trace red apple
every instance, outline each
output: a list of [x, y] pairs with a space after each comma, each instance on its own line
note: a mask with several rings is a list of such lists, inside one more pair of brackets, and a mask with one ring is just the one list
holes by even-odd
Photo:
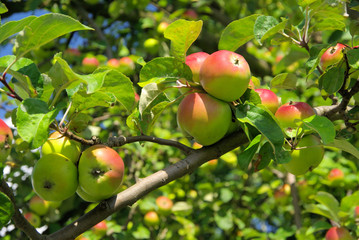
[[32, 212], [28, 212], [24, 214], [25, 219], [30, 223], [33, 227], [38, 228], [41, 226], [41, 218], [36, 214]]
[[0, 120], [0, 162], [4, 162], [10, 153], [12, 141], [13, 139], [13, 135], [11, 130], [5, 122], [1, 119]]
[[200, 82], [199, 77], [200, 68], [205, 60], [209, 55], [208, 53], [202, 52], [198, 52], [191, 54], [186, 57], [185, 63], [191, 68], [193, 76], [193, 81], [197, 83], [199, 83]]
[[328, 175], [328, 180], [331, 181], [344, 179], [344, 174], [341, 169], [337, 168], [333, 168], [335, 169], [331, 169]]
[[191, 9], [186, 10], [183, 14], [183, 18], [190, 20], [194, 20], [198, 18], [198, 15], [195, 10]]
[[255, 89], [255, 90], [259, 95], [263, 106], [267, 107], [274, 115], [277, 110], [280, 104], [279, 100], [276, 94], [272, 91], [268, 89]]
[[110, 68], [115, 68], [115, 69], [119, 67], [120, 63], [119, 64], [119, 59], [113, 58], [109, 59], [107, 62], [107, 66], [112, 67]]
[[120, 71], [124, 74], [128, 76], [132, 75], [134, 73], [135, 69], [135, 62], [129, 57], [122, 57], [119, 61], [119, 71]]
[[255, 89], [255, 85], [253, 81], [251, 80], [253, 79], [250, 79], [248, 87], [249, 88], [254, 90]]
[[181, 129], [193, 137], [195, 141], [204, 146], [213, 144], [223, 138], [227, 132], [231, 123], [232, 113], [229, 104], [212, 97], [205, 93], [193, 93], [186, 96], [181, 102], [178, 108], [177, 117], [177, 122]]
[[158, 208], [159, 213], [164, 215], [166, 216], [170, 214], [173, 206], [173, 204], [172, 200], [165, 196], [161, 196], [156, 199], [156, 204]]
[[346, 228], [342, 227], [333, 227], [329, 229], [326, 234], [325, 237], [326, 240], [354, 240], [350, 233]]
[[106, 235], [107, 231], [108, 228], [105, 220], [102, 220], [102, 221], [98, 223], [94, 226], [93, 225], [92, 230], [98, 237], [102, 237]]
[[49, 208], [49, 202], [43, 199], [36, 195], [32, 197], [29, 202], [29, 206], [30, 210], [40, 216], [42, 216], [46, 214], [48, 212]]
[[163, 34], [165, 30], [166, 30], [169, 25], [170, 24], [166, 22], [162, 22], [158, 25], [157, 30], [157, 32]]
[[359, 206], [357, 206], [356, 205], [354, 214], [355, 218], [359, 218]]
[[78, 166], [79, 178], [79, 184], [83, 191], [90, 196], [99, 200], [103, 200], [112, 196], [116, 194], [122, 183], [123, 178], [124, 174], [124, 164], [122, 159], [116, 151], [109, 147], [104, 145], [95, 145], [90, 147], [83, 152], [80, 158]]
[[100, 64], [100, 63], [97, 58], [93, 57], [85, 57], [82, 62], [82, 64], [84, 72], [89, 73], [94, 71]]
[[321, 57], [320, 64], [321, 67], [323, 71], [325, 71], [327, 67], [334, 64], [338, 62], [343, 58], [343, 54], [342, 50], [346, 47], [347, 47], [346, 45], [339, 43], [338, 43], [334, 46], [330, 47], [325, 51]]
[[251, 75], [249, 66], [245, 59], [240, 55], [236, 53], [229, 51], [225, 50], [221, 50], [211, 54], [211, 55], [206, 58], [201, 67], [199, 75], [200, 82], [206, 92], [215, 97], [219, 99], [224, 101], [231, 102], [236, 100], [240, 98], [247, 89], [250, 81]]
[[160, 220], [158, 214], [154, 211], [150, 211], [146, 213], [144, 217], [144, 222], [147, 226], [152, 227], [158, 226], [160, 222]]

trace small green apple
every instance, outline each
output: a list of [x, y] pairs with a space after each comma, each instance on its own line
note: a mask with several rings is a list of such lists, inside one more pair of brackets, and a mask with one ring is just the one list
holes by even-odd
[[77, 195], [83, 200], [87, 202], [99, 202], [103, 199], [102, 198], [98, 198], [100, 197], [90, 195], [83, 190], [80, 185], [79, 185], [76, 191]]
[[43, 199], [36, 195], [32, 197], [29, 202], [29, 209], [33, 212], [40, 216], [42, 216], [46, 214], [48, 212], [49, 208], [49, 202]]
[[153, 38], [149, 38], [144, 41], [144, 46], [147, 52], [148, 52], [153, 55], [157, 54], [159, 50], [160, 45], [158, 40]]
[[26, 212], [24, 215], [25, 218], [33, 227], [38, 228], [41, 226], [41, 218], [36, 214], [32, 212]]

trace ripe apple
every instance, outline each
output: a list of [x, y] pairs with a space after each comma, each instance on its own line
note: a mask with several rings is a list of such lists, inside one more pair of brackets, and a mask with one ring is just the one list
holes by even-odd
[[304, 102], [289, 102], [279, 107], [275, 114], [275, 116], [278, 120], [282, 128], [289, 131], [298, 127], [300, 123], [297, 123], [296, 120], [302, 120], [316, 114], [314, 110], [310, 105]]
[[41, 218], [36, 214], [32, 212], [26, 212], [24, 215], [25, 218], [33, 227], [38, 228], [41, 226]]
[[42, 216], [46, 214], [48, 212], [49, 208], [49, 202], [43, 199], [36, 195], [32, 197], [29, 202], [29, 206], [30, 210], [40, 216]]
[[69, 61], [72, 62], [76, 61], [80, 59], [81, 53], [78, 49], [74, 48], [69, 48], [64, 51], [64, 58]]
[[192, 72], [193, 76], [193, 81], [197, 83], [199, 83], [200, 82], [199, 77], [200, 68], [205, 60], [209, 55], [208, 53], [202, 52], [197, 52], [187, 56], [185, 62], [190, 68]]
[[252, 82], [252, 77], [249, 82], [248, 88], [255, 90], [253, 89], [255, 89], [255, 85], [253, 81]]
[[96, 57], [85, 57], [82, 61], [82, 63], [83, 71], [87, 73], [93, 72], [100, 64], [100, 63]]
[[332, 168], [334, 169], [331, 169], [328, 175], [328, 180], [331, 181], [344, 179], [344, 174], [341, 169], [337, 168]]
[[161, 34], [163, 34], [165, 30], [166, 30], [169, 25], [170, 24], [166, 22], [162, 22], [158, 25], [157, 30], [157, 32]]
[[183, 18], [190, 20], [194, 20], [198, 18], [198, 15], [195, 10], [191, 9], [186, 10], [183, 14]]
[[[295, 175], [300, 175], [304, 174], [308, 171], [312, 170], [320, 164], [323, 158], [324, 154], [324, 148], [319, 138], [314, 135], [307, 135], [302, 138], [296, 146], [294, 150], [291, 150], [291, 156], [292, 158], [290, 162], [283, 164], [284, 168], [289, 172]], [[289, 148], [288, 144], [284, 147]]]
[[339, 43], [338, 43], [334, 46], [330, 47], [325, 51], [321, 57], [320, 64], [321, 67], [323, 71], [325, 71], [327, 67], [334, 64], [338, 62], [343, 58], [343, 54], [342, 50], [346, 47], [347, 47], [346, 45]]
[[355, 218], [359, 218], [359, 206], [357, 206], [355, 207], [354, 216]]
[[225, 50], [221, 50], [211, 54], [211, 55], [206, 58], [201, 67], [199, 75], [200, 82], [206, 92], [215, 97], [221, 100], [229, 102], [235, 101], [241, 97], [248, 87], [251, 76], [251, 74], [249, 66], [245, 59], [240, 55], [236, 53], [229, 51]]
[[223, 138], [227, 132], [231, 123], [232, 113], [229, 104], [212, 97], [205, 93], [191, 93], [184, 98], [179, 105], [177, 115], [177, 122], [181, 129], [182, 129], [193, 137], [195, 141], [204, 146], [213, 144]]
[[74, 163], [68, 158], [61, 154], [57, 153], [53, 153], [44, 155], [41, 159], [37, 161], [33, 169], [32, 176], [32, 185], [34, 190], [38, 196], [45, 200], [50, 201], [62, 201], [68, 198], [73, 195], [76, 191], [78, 184], [78, 178], [77, 169]]
[[172, 200], [165, 196], [159, 196], [156, 200], [156, 204], [158, 208], [158, 212], [161, 214], [166, 216], [170, 214], [173, 206], [173, 204]]
[[103, 200], [113, 196], [120, 187], [121, 186], [124, 174], [124, 164], [122, 159], [116, 151], [109, 147], [104, 145], [95, 145], [90, 147], [83, 152], [80, 158], [78, 166], [79, 178], [79, 184], [84, 191], [90, 196], [92, 196], [98, 199]]
[[48, 139], [43, 145], [41, 151], [42, 151], [42, 155], [45, 155], [53, 153], [59, 153], [70, 159], [75, 165], [78, 161], [79, 157], [81, 153], [81, 143], [78, 142], [70, 139], [68, 137], [64, 136], [59, 132], [56, 131], [51, 134]]
[[280, 104], [279, 100], [276, 94], [272, 91], [268, 89], [255, 89], [255, 90], [259, 95], [263, 106], [267, 107], [274, 115], [277, 110]]
[[120, 71], [124, 74], [128, 76], [132, 75], [134, 73], [135, 67], [135, 62], [129, 57], [121, 57], [119, 61], [119, 71]]
[[283, 204], [287, 202], [289, 198], [291, 191], [290, 185], [288, 184], [283, 184], [281, 187], [274, 192], [274, 198], [277, 203]]
[[110, 68], [115, 68], [115, 69], [119, 67], [120, 63], [119, 65], [119, 59], [113, 58], [109, 59], [107, 62], [107, 66], [112, 67]]
[[354, 240], [350, 233], [346, 228], [342, 227], [331, 227], [327, 232], [325, 236], [325, 239], [328, 240]]
[[152, 227], [158, 226], [160, 222], [160, 220], [158, 214], [154, 211], [150, 211], [146, 213], [144, 217], [144, 222], [147, 226]]
[[105, 220], [103, 220], [101, 221], [92, 227], [92, 231], [99, 237], [102, 237], [106, 235], [107, 231], [108, 228]]
[[145, 46], [146, 51], [153, 55], [157, 54], [160, 46], [158, 40], [153, 38], [149, 38], [147, 39], [146, 39], [144, 43], [144, 48]]
[[12, 140], [13, 140], [13, 135], [11, 130], [5, 122], [1, 119], [0, 120], [0, 162], [4, 162], [10, 153]]

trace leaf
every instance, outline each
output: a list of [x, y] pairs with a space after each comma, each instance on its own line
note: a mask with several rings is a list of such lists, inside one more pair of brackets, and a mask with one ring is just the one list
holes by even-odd
[[8, 10], [6, 6], [4, 6], [6, 5], [0, 2], [0, 14], [2, 14], [8, 12]]
[[273, 149], [269, 142], [267, 142], [260, 148], [259, 152], [260, 160], [259, 158], [255, 164], [255, 171], [259, 171], [267, 167], [271, 161], [275, 159], [275, 155], [274, 154]]
[[261, 40], [264, 35], [278, 24], [278, 22], [274, 17], [270, 16], [259, 16], [256, 20], [253, 28], [254, 34], [255, 39], [261, 44], [262, 44]]
[[230, 208], [228, 211], [219, 211], [215, 213], [214, 218], [215, 221], [219, 228], [224, 229], [222, 230], [227, 231], [233, 228], [234, 225], [232, 211]]
[[179, 19], [169, 25], [166, 29], [164, 33], [164, 37], [171, 40], [171, 55], [180, 61], [185, 62], [186, 53], [189, 48], [192, 44], [198, 37], [202, 29], [203, 22], [201, 20], [197, 21], [188, 21], [183, 19]]
[[24, 27], [28, 25], [30, 22], [36, 18], [38, 18], [35, 16], [29, 16], [27, 17], [17, 21], [10, 21], [0, 26], [0, 44], [5, 40], [15, 34], [24, 29]]
[[71, 119], [71, 122], [69, 126], [70, 130], [75, 132], [78, 133], [82, 132], [83, 131], [88, 127], [89, 123], [89, 122], [92, 118], [91, 116], [86, 114], [80, 113], [78, 115], [77, 113], [75, 117]]
[[140, 82], [137, 84], [142, 87], [143, 87], [151, 83], [159, 83], [163, 81], [176, 81], [181, 78], [185, 79], [192, 82], [192, 72], [190, 68], [183, 62], [175, 58], [171, 57], [159, 57], [154, 59], [149, 62], [141, 69], [140, 74]]
[[55, 119], [58, 113], [62, 109], [56, 108], [50, 112], [48, 109], [48, 105], [44, 102], [38, 99], [29, 98], [24, 100], [17, 110], [17, 114], [16, 123], [18, 132], [21, 138], [25, 141], [32, 143], [31, 145], [32, 149], [38, 148], [47, 140], [48, 136], [48, 132], [49, 126]]
[[337, 216], [333, 215], [333, 214], [326, 206], [322, 205], [309, 204], [305, 206], [306, 211], [309, 212], [323, 216], [329, 219], [333, 220], [337, 222], [339, 222], [337, 218]]
[[233, 198], [234, 194], [229, 188], [221, 188], [220, 191], [220, 199], [225, 203], [229, 202]]
[[234, 21], [227, 25], [226, 27], [222, 33], [220, 38], [218, 47], [220, 50], [224, 50], [235, 51], [241, 46], [254, 38], [254, 34], [253, 29], [255, 22], [259, 15], [260, 14], [254, 14], [247, 17], [237, 20]]
[[238, 162], [240, 169], [244, 170], [244, 171], [248, 170], [249, 163], [250, 163], [258, 149], [261, 139], [262, 135], [258, 135], [250, 142], [249, 146], [247, 146], [245, 150], [238, 155]]
[[315, 115], [310, 117], [303, 120], [305, 126], [317, 132], [320, 136], [324, 144], [330, 143], [334, 141], [336, 134], [335, 128], [333, 123], [327, 118], [322, 116]]
[[335, 216], [339, 211], [339, 203], [337, 199], [332, 195], [330, 193], [326, 192], [319, 191], [314, 197], [314, 200], [322, 204], [332, 211]]
[[359, 21], [357, 20], [351, 20], [349, 26], [349, 31], [352, 37], [354, 37], [354, 36], [359, 34]]
[[277, 75], [271, 80], [270, 84], [270, 88], [287, 89], [292, 90], [296, 89], [297, 78], [296, 78], [295, 74], [291, 73], [283, 73]]
[[172, 208], [172, 211], [175, 215], [186, 216], [192, 213], [193, 209], [193, 206], [190, 204], [184, 201], [179, 201], [175, 203]]
[[359, 49], [351, 49], [347, 52], [347, 56], [348, 62], [350, 67], [355, 69], [359, 69]]
[[345, 69], [340, 67], [332, 67], [327, 71], [323, 74], [321, 76], [319, 79], [319, 84], [320, 88], [324, 89], [328, 94], [332, 94], [338, 91], [339, 91], [343, 84], [344, 83]]
[[163, 93], [163, 89], [160, 88], [158, 84], [154, 83], [150, 83], [143, 88], [142, 89], [140, 96], [139, 105], [139, 111], [142, 116], [143, 114], [154, 106], [161, 102], [169, 100], [165, 94]]
[[88, 94], [85, 90], [81, 90], [79, 91], [78, 91], [71, 97], [72, 101], [72, 107], [70, 108], [74, 109], [74, 112], [80, 112], [86, 109], [102, 106], [105, 107], [110, 107], [116, 100], [113, 94], [102, 92], [97, 92]]
[[12, 217], [14, 213], [14, 208], [12, 203], [9, 197], [7, 196], [2, 192], [0, 192], [0, 228], [1, 228], [7, 225], [7, 224], [10, 220]]
[[287, 23], [288, 19], [285, 19], [285, 20], [280, 23], [279, 23], [273, 27], [267, 30], [267, 33], [266, 31], [262, 37], [261, 36], [260, 42], [264, 42], [267, 39], [282, 31], [285, 27]]
[[359, 191], [357, 191], [352, 194], [344, 197], [342, 198], [341, 203], [340, 209], [345, 212], [349, 212], [353, 207], [354, 206], [359, 206]]
[[309, 52], [310, 54], [310, 58], [307, 60], [306, 65], [307, 75], [310, 75], [317, 67], [320, 61], [321, 57], [328, 47], [328, 44], [319, 44], [311, 47]]
[[261, 104], [261, 100], [259, 95], [255, 90], [248, 88], [245, 92], [240, 98], [241, 102], [245, 102], [247, 101], [255, 105], [260, 104]]
[[339, 149], [351, 154], [352, 155], [358, 159], [359, 159], [359, 152], [357, 148], [345, 139], [333, 139], [335, 140], [331, 143], [329, 143], [325, 144], [325, 146], [338, 148]]
[[19, 58], [21, 57], [31, 50], [36, 49], [49, 42], [63, 35], [74, 31], [83, 30], [92, 30], [92, 29], [82, 24], [78, 21], [68, 16], [57, 13], [49, 13], [36, 18], [32, 21], [18, 34], [16, 38], [15, 47], [16, 57]]

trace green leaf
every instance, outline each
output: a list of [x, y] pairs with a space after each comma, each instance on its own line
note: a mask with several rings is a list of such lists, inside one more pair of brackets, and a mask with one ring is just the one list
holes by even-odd
[[272, 146], [271, 145], [269, 142], [267, 142], [260, 148], [259, 153], [259, 157], [260, 157], [254, 165], [255, 167], [255, 171], [259, 171], [267, 167], [271, 161], [275, 159], [275, 157]]
[[249, 123], [260, 131], [264, 137], [266, 137], [272, 146], [274, 150], [275, 154], [281, 152], [284, 141], [284, 135], [281, 129], [276, 121], [274, 120], [272, 115], [265, 110], [259, 107], [255, 106], [251, 104], [238, 105], [236, 112], [236, 116], [240, 122]]
[[314, 196], [314, 200], [322, 204], [332, 211], [335, 216], [339, 211], [339, 203], [337, 199], [334, 196], [327, 192], [324, 192], [320, 191]]
[[175, 203], [172, 208], [172, 211], [175, 215], [186, 216], [192, 213], [193, 209], [193, 206], [190, 204], [184, 201], [179, 201]]
[[268, 31], [270, 35], [271, 33], [271, 29], [276, 27], [278, 24], [278, 22], [274, 17], [270, 16], [259, 16], [256, 20], [253, 28], [254, 34], [255, 39], [261, 44], [262, 44], [261, 40], [265, 35]]
[[225, 203], [229, 202], [233, 198], [234, 194], [229, 188], [221, 188], [220, 191], [220, 199]]
[[323, 216], [329, 219], [333, 220], [337, 222], [339, 222], [339, 219], [334, 215], [333, 214], [326, 206], [318, 204], [318, 205], [313, 204], [309, 204], [305, 206], [306, 211], [309, 212]]
[[359, 191], [357, 191], [352, 194], [344, 197], [342, 198], [341, 203], [340, 209], [345, 212], [349, 212], [355, 206], [359, 206]]
[[93, 29], [82, 24], [78, 21], [68, 16], [56, 13], [49, 13], [36, 18], [32, 21], [17, 35], [15, 44], [16, 52], [16, 57], [19, 58], [24, 55], [31, 50], [36, 49], [49, 42], [63, 35], [74, 31], [83, 30], [89, 30]]
[[9, 197], [4, 194], [5, 193], [0, 192], [0, 228], [1, 228], [7, 225], [7, 224], [10, 220], [12, 217], [14, 213], [14, 208], [12, 203]]
[[319, 84], [320, 88], [324, 89], [328, 94], [332, 94], [338, 91], [342, 86], [344, 82], [345, 70], [346, 69], [336, 66], [338, 67], [333, 67], [331, 68], [323, 74], [321, 76], [319, 79]]
[[328, 47], [328, 44], [319, 44], [311, 47], [309, 53], [310, 53], [310, 57], [306, 63], [307, 76], [308, 75], [310, 75], [317, 67], [320, 61], [321, 57]]
[[78, 133], [82, 132], [83, 131], [88, 127], [89, 123], [89, 122], [92, 118], [91, 116], [86, 114], [80, 113], [78, 114], [76, 114], [71, 120], [70, 127], [69, 125], [70, 130], [75, 132]]
[[192, 44], [198, 37], [202, 29], [203, 22], [201, 20], [197, 21], [188, 21], [183, 19], [179, 19], [169, 25], [166, 29], [164, 33], [164, 37], [171, 40], [171, 55], [180, 61], [185, 62], [186, 53], [189, 48]]
[[163, 93], [163, 89], [161, 89], [159, 85], [155, 83], [151, 83], [142, 88], [142, 90], [140, 95], [139, 106], [139, 111], [142, 116], [146, 111], [148, 111], [153, 107], [159, 103], [164, 101], [168, 101], [169, 100], [165, 94]]
[[359, 152], [357, 148], [351, 144], [348, 140], [344, 139], [333, 139], [335, 140], [331, 143], [329, 143], [325, 144], [325, 146], [338, 148], [339, 149], [351, 154], [352, 155], [358, 159], [359, 159]]
[[8, 10], [6, 6], [4, 6], [6, 5], [0, 2], [0, 14], [2, 14], [8, 12]]
[[257, 135], [250, 143], [243, 152], [240, 153], [237, 159], [238, 159], [238, 163], [241, 170], [247, 171], [248, 169], [249, 164], [253, 158], [258, 149], [261, 139], [262, 136], [261, 135]]
[[271, 80], [270, 85], [271, 88], [286, 89], [292, 90], [296, 89], [297, 78], [296, 78], [295, 74], [291, 73], [283, 73], [277, 75]]
[[317, 132], [320, 136], [324, 144], [330, 143], [334, 141], [336, 134], [335, 128], [333, 123], [327, 118], [322, 116], [315, 115], [310, 117], [303, 120], [305, 126]]
[[254, 34], [253, 29], [255, 22], [259, 15], [260, 14], [256, 14], [231, 22], [224, 30], [221, 35], [218, 48], [221, 50], [225, 50], [234, 51], [238, 49], [241, 46], [254, 38]]
[[351, 49], [347, 52], [347, 56], [348, 62], [350, 67], [355, 69], [359, 69], [359, 49]]
[[159, 57], [154, 59], [149, 62], [141, 69], [140, 74], [140, 79], [139, 86], [143, 87], [151, 83], [159, 83], [163, 81], [176, 81], [181, 78], [185, 79], [192, 82], [192, 72], [190, 68], [183, 62], [175, 58], [171, 57]]
[[228, 211], [219, 211], [215, 213], [214, 218], [215, 221], [219, 228], [224, 229], [222, 230], [227, 231], [233, 228], [234, 225], [232, 211], [230, 208]]
[[248, 88], [245, 92], [240, 98], [241, 102], [245, 102], [247, 101], [255, 105], [260, 104], [261, 104], [261, 100], [259, 95], [255, 90]]
[[267, 33], [266, 31], [262, 37], [261, 36], [260, 42], [264, 42], [267, 39], [282, 31], [285, 27], [287, 23], [288, 19], [285, 19], [285, 20], [280, 23], [279, 23], [273, 27], [267, 30]]
[[318, 0], [297, 0], [298, 4], [303, 7], [305, 7], [315, 2], [320, 1]]
[[17, 110], [17, 114], [16, 123], [18, 132], [21, 138], [31, 144], [32, 149], [38, 148], [47, 140], [48, 136], [49, 126], [55, 119], [60, 109], [55, 108], [54, 110], [50, 111], [48, 109], [48, 105], [44, 102], [38, 99], [29, 98], [24, 100]]
[[0, 44], [5, 40], [10, 37], [14, 34], [19, 32], [24, 29], [24, 27], [28, 25], [30, 22], [36, 18], [38, 17], [34, 16], [30, 16], [28, 17], [27, 17], [17, 21], [10, 21], [0, 26]]
[[359, 34], [359, 21], [357, 20], [351, 20], [350, 23], [349, 27], [349, 31], [352, 37], [354, 37], [354, 36]]
[[81, 89], [83, 90], [78, 91], [71, 97], [72, 101], [72, 105], [71, 109], [73, 109], [75, 113], [76, 112], [80, 112], [86, 109], [103, 106], [104, 107], [110, 107], [116, 100], [113, 94], [98, 91], [98, 92], [88, 94], [85, 90]]

